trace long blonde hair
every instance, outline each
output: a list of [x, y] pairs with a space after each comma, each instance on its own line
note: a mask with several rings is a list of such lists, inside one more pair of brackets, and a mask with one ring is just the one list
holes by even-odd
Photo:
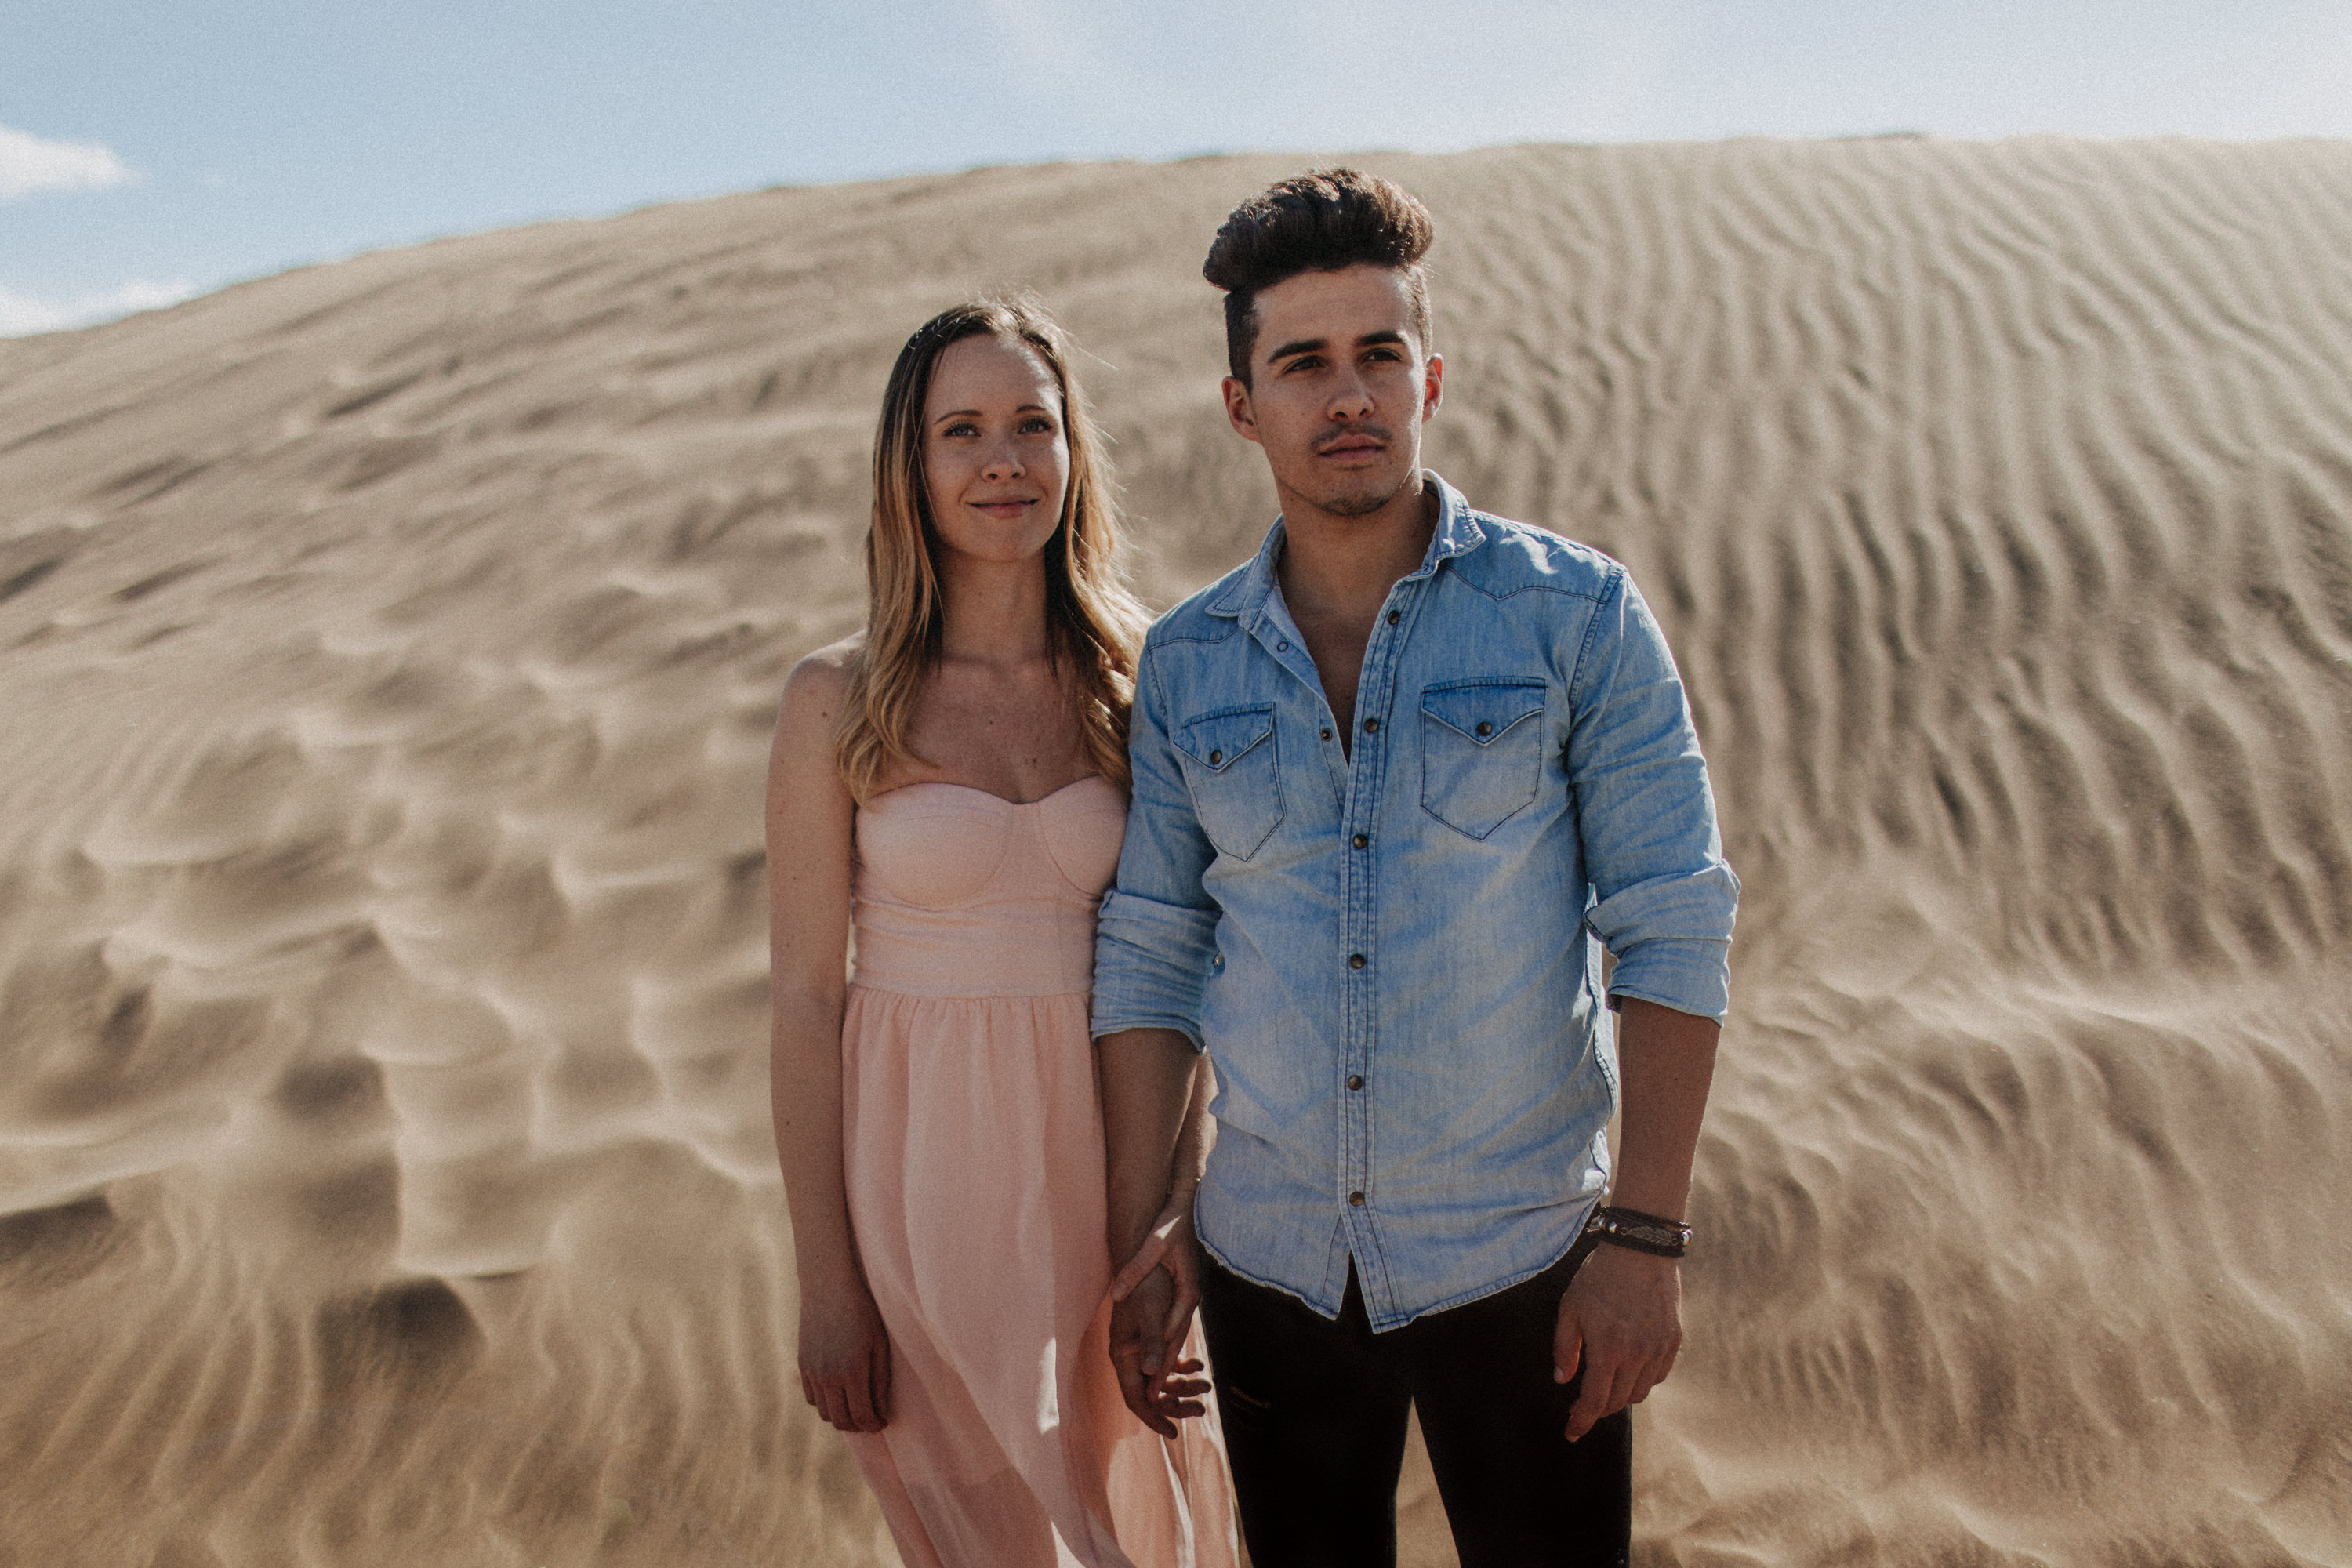
[[875, 445], [873, 511], [866, 545], [869, 614], [864, 645], [850, 664], [848, 691], [835, 742], [836, 764], [854, 798], [863, 804], [892, 764], [920, 763], [908, 735], [919, 684], [940, 658], [944, 630], [938, 533], [930, 510], [923, 460], [924, 411], [940, 354], [954, 342], [983, 334], [1027, 346], [1051, 369], [1061, 393], [1069, 474], [1059, 525], [1045, 547], [1047, 647], [1057, 667], [1066, 659], [1076, 669], [1084, 745], [1096, 770], [1126, 790], [1130, 783], [1126, 735], [1132, 703], [1136, 650], [1150, 616], [1119, 580], [1116, 564], [1117, 510], [1098, 435], [1085, 407], [1059, 326], [1031, 299], [973, 300], [941, 312], [918, 329], [901, 350], [886, 389]]

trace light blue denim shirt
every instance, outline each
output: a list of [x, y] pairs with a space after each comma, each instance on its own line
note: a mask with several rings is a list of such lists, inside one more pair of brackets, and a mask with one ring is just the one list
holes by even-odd
[[1201, 1240], [1225, 1267], [1337, 1317], [1352, 1254], [1372, 1328], [1385, 1330], [1518, 1283], [1563, 1256], [1608, 1180], [1605, 1130], [1617, 1099], [1615, 1049], [1602, 995], [1602, 947], [1615, 955], [1612, 991], [1720, 1019], [1738, 883], [1722, 857], [1711, 794], [1685, 694], [1664, 637], [1619, 563], [1545, 531], [1477, 512], [1433, 474], [1443, 509], [1423, 564], [1391, 588], [1363, 658], [1351, 753], [1344, 753], [1317, 671], [1278, 590], [1279, 521], [1253, 561], [1166, 614], [1146, 638], [1130, 736], [1135, 786], [1125, 848], [1098, 925], [1092, 1025], [1097, 1037], [1142, 1026], [1181, 1029], [1214, 1058], [1218, 1133], [1195, 1209]]

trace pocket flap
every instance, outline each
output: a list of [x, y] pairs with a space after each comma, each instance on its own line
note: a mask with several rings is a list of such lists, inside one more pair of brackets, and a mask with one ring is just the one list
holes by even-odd
[[1174, 731], [1172, 740], [1180, 749], [1203, 766], [1220, 773], [1274, 733], [1274, 713], [1271, 706], [1212, 713], [1184, 724]]
[[1425, 689], [1421, 699], [1423, 713], [1479, 746], [1487, 745], [1527, 719], [1542, 713], [1545, 699], [1545, 685], [1537, 681], [1481, 681]]

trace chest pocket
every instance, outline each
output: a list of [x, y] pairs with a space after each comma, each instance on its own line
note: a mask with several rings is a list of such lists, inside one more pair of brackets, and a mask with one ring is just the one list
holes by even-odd
[[1265, 842], [1285, 815], [1277, 770], [1274, 709], [1266, 705], [1213, 712], [1177, 727], [1171, 733], [1202, 829], [1218, 851], [1234, 859], [1248, 860]]
[[1545, 687], [1541, 680], [1486, 679], [1426, 687], [1422, 694], [1423, 808], [1445, 825], [1475, 839], [1482, 839], [1535, 800], [1542, 776]]

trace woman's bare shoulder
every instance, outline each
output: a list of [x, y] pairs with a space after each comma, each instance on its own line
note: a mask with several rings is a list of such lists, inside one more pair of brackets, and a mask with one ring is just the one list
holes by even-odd
[[795, 716], [832, 718], [838, 715], [849, 688], [852, 671], [864, 648], [865, 635], [861, 632], [806, 654], [794, 665], [786, 679], [783, 693], [783, 712], [787, 720]]

